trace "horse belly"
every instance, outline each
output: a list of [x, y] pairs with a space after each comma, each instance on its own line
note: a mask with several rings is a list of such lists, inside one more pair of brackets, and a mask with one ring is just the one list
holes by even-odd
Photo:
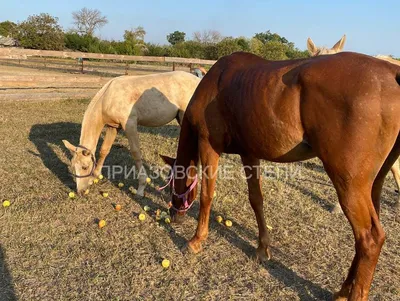
[[315, 156], [311, 146], [307, 143], [299, 114], [295, 114], [295, 110], [288, 110], [285, 114], [276, 112], [272, 109], [258, 108], [251, 111], [256, 112], [248, 116], [241, 113], [241, 118], [236, 120], [241, 120], [236, 129], [239, 129], [240, 135], [237, 140], [245, 151], [253, 155], [258, 158], [276, 162], [290, 162], [299, 161], [311, 158]]
[[137, 121], [139, 125], [153, 127], [162, 126], [172, 121], [177, 116], [178, 112], [178, 107], [171, 103], [164, 100], [159, 101], [154, 98], [150, 101], [137, 102], [134, 106], [135, 112], [136, 110]]

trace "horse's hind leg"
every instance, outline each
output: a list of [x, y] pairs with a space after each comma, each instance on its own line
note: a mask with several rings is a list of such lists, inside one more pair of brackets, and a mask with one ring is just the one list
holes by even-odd
[[139, 185], [138, 186], [137, 193], [140, 197], [144, 195], [144, 190], [146, 186], [146, 181], [147, 175], [145, 170], [143, 166], [138, 133], [137, 128], [137, 119], [129, 119], [125, 127], [125, 131], [130, 147], [131, 154], [134, 160], [136, 168], [137, 168]]
[[[372, 193], [372, 197], [378, 216], [380, 209], [379, 211], [380, 196], [385, 177], [390, 169], [394, 177], [397, 187], [397, 192], [396, 209], [400, 214], [400, 167], [399, 165], [400, 163], [398, 159], [396, 159], [398, 156], [397, 151], [390, 154], [386, 162], [394, 162], [393, 165], [388, 165], [391, 163], [385, 163], [385, 164], [380, 171], [374, 183], [374, 188]], [[339, 203], [337, 203], [331, 213], [339, 213], [342, 211]], [[380, 174], [384, 174], [384, 177], [380, 176]]]
[[260, 160], [252, 157], [241, 156], [244, 167], [246, 175], [248, 185], [249, 193], [249, 199], [253, 210], [255, 214], [258, 226], [259, 232], [259, 245], [256, 253], [258, 258], [263, 261], [270, 259], [270, 254], [268, 249], [270, 241], [268, 232], [265, 221], [263, 209], [263, 199], [261, 189], [261, 178], [259, 172]]
[[94, 176], [96, 177], [100, 175], [106, 158], [109, 153], [117, 134], [117, 128], [112, 127], [108, 127], [107, 126], [105, 135], [104, 140], [101, 147], [98, 162], [97, 160], [97, 165], [94, 171]]
[[354, 258], [346, 280], [343, 284], [340, 292], [335, 295], [336, 300], [346, 300], [347, 296], [351, 300], [368, 300], [368, 295], [374, 272], [377, 263], [381, 248], [385, 239], [385, 235], [372, 201], [371, 194], [371, 185], [366, 178], [343, 180], [347, 177], [343, 174], [332, 178], [337, 191], [342, 209], [351, 224], [354, 233], [356, 253]]

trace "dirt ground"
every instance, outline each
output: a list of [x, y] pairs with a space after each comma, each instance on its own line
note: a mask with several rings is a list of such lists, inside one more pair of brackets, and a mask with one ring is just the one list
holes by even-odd
[[[31, 58], [27, 60], [0, 60], [0, 101], [23, 101], [28, 100], [32, 101], [45, 100], [76, 99], [91, 98], [108, 81], [113, 77], [124, 75], [126, 71], [129, 75], [143, 75], [161, 72], [172, 71], [171, 66], [129, 64], [129, 70], [125, 70], [126, 66], [122, 63], [96, 62], [85, 62], [84, 71], [82, 75], [80, 65], [73, 60], [56, 59]], [[190, 69], [184, 66], [180, 66], [175, 69], [188, 71]]]
[[[220, 166], [233, 165], [233, 179], [218, 178], [217, 194], [213, 204], [209, 237], [202, 253], [197, 255], [183, 254], [181, 250], [194, 233], [198, 208], [197, 201], [183, 225], [172, 225], [157, 221], [151, 213], [146, 213], [146, 221], [139, 221], [138, 214], [144, 213], [143, 206], [148, 205], [153, 213], [156, 209], [166, 210], [167, 193], [161, 194], [149, 185], [144, 199], [131, 194], [128, 187], [137, 185], [137, 180], [120, 175], [114, 179], [106, 179], [91, 187], [89, 195], [69, 200], [68, 193], [75, 188], [67, 167], [70, 155], [61, 142], [64, 138], [75, 144], [79, 142], [80, 124], [89, 99], [33, 100], [27, 101], [0, 101], [0, 200], [10, 199], [12, 206], [0, 209], [0, 300], [266, 300], [330, 300], [332, 292], [338, 290], [345, 277], [354, 253], [353, 235], [344, 214], [334, 215], [330, 212], [337, 200], [336, 194], [319, 160], [315, 159], [300, 163], [284, 165], [264, 162], [265, 177], [263, 181], [264, 209], [272, 240], [272, 260], [261, 265], [253, 257], [257, 243], [257, 225], [248, 200], [246, 185], [238, 156], [224, 155]], [[400, 300], [400, 231], [399, 218], [393, 211], [397, 196], [393, 178], [389, 174], [383, 191], [381, 220], [388, 236], [380, 257], [369, 300]], [[140, 139], [145, 165], [151, 175], [152, 168], [163, 165], [159, 154], [175, 156], [179, 128], [175, 122], [160, 128], [140, 128]], [[120, 132], [105, 165], [116, 164], [130, 168], [133, 164], [126, 139]], [[233, 226], [229, 228], [215, 221], [217, 214], [232, 220]], [[160, 263], [165, 257], [171, 261], [171, 266], [164, 270]], [[98, 219], [106, 219], [107, 225], [100, 230], [96, 223]], [[116, 212], [113, 207], [114, 202], [122, 205], [122, 211]], [[166, 181], [158, 178], [154, 184], [161, 185]], [[107, 199], [100, 194], [105, 190], [110, 194]], [[286, 177], [289, 166], [292, 170], [292, 177]], [[118, 188], [118, 182], [124, 182], [124, 188]]]

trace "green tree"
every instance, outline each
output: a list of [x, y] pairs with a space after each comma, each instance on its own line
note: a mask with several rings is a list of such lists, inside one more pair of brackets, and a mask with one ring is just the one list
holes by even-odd
[[286, 45], [278, 41], [272, 41], [265, 43], [263, 48], [261, 52], [261, 56], [266, 59], [271, 60], [283, 60], [288, 59], [287, 54], [286, 56], [287, 47]]
[[0, 22], [0, 36], [4, 36], [5, 37], [9, 36], [14, 37], [17, 31], [17, 24], [13, 23], [15, 22], [7, 21], [3, 21], [5, 22]]
[[167, 37], [168, 42], [172, 45], [177, 45], [175, 44], [181, 43], [185, 41], [185, 36], [187, 35], [183, 32], [179, 31], [175, 31], [175, 32], [169, 34]]
[[263, 51], [264, 45], [261, 41], [256, 38], [252, 38], [249, 43], [250, 51], [252, 53], [261, 56]]
[[231, 54], [234, 52], [241, 51], [242, 49], [240, 45], [238, 44], [238, 40], [233, 38], [234, 37], [227, 37], [223, 39], [217, 44], [218, 57], [220, 57]]
[[136, 55], [142, 55], [148, 52], [144, 39], [146, 32], [142, 26], [140, 26], [136, 28], [131, 30], [125, 30], [124, 35], [124, 41], [127, 53], [125, 54]]
[[19, 41], [21, 46], [28, 48], [36, 49], [51, 50], [62, 50], [64, 47], [64, 34], [61, 27], [58, 23], [58, 18], [45, 13], [41, 13], [40, 15], [35, 15], [29, 16], [27, 20], [19, 24], [18, 29], [17, 38]]
[[264, 44], [268, 42], [279, 42], [288, 46], [294, 46], [294, 44], [288, 41], [285, 37], [281, 37], [279, 34], [275, 33], [271, 33], [269, 29], [268, 31], [261, 33], [256, 33], [254, 37], [261, 41]]

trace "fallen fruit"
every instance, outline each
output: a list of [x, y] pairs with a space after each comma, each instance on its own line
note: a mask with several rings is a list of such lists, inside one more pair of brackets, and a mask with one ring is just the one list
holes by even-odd
[[86, 189], [84, 193], [85, 195], [89, 194], [89, 189]]
[[3, 200], [3, 207], [9, 207], [11, 204], [9, 200], [5, 200], [4, 202]]
[[268, 225], [267, 224], [267, 228], [270, 230], [274, 229], [273, 228], [272, 226]]
[[122, 207], [120, 204], [116, 204], [115, 206], [115, 210], [118, 211], [119, 211], [123, 208]]
[[218, 216], [217, 215], [216, 220], [218, 223], [222, 223], [223, 219], [222, 216]]
[[165, 217], [169, 214], [166, 213], [168, 212], [162, 211], [160, 215], [162, 216], [160, 217]]
[[137, 192], [137, 191], [134, 187], [130, 186], [129, 189], [130, 192], [135, 195]]
[[99, 181], [99, 179], [94, 179], [93, 182], [95, 184], [97, 184]]
[[151, 179], [148, 177], [147, 176], [146, 181], [147, 183], [151, 183]]
[[98, 179], [102, 180], [104, 177], [101, 173], [98, 177]]
[[166, 217], [165, 219], [165, 223], [169, 224], [170, 222], [171, 224], [171, 221], [169, 217]]
[[106, 221], [104, 220], [100, 220], [98, 224], [99, 228], [103, 228], [106, 224]]
[[214, 199], [217, 195], [216, 191], [214, 191], [213, 197]]
[[146, 217], [145, 214], [141, 213], [140, 215], [139, 213], [139, 220], [144, 221]]
[[232, 221], [228, 220], [227, 221], [226, 219], [225, 224], [227, 227], [231, 227], [232, 225]]
[[119, 189], [120, 188], [124, 187], [124, 183], [120, 182], [118, 185]]
[[165, 259], [162, 261], [162, 265], [165, 269], [169, 267], [170, 265], [170, 261], [167, 259]]
[[69, 192], [69, 198], [75, 198], [75, 193], [73, 192]]
[[145, 209], [143, 210], [147, 212], [150, 211], [151, 208], [150, 207], [146, 205], [146, 207], [145, 205], [143, 209]]
[[104, 192], [102, 193], [103, 197], [106, 197], [104, 198], [108, 197], [109, 194], [107, 192]]

